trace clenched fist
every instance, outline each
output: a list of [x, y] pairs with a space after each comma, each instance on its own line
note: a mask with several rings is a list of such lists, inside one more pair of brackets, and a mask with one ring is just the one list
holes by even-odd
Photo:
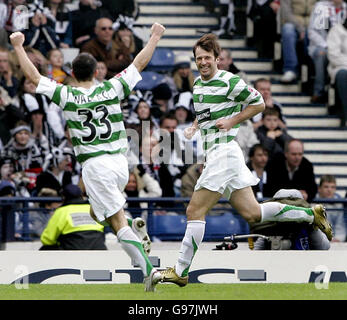
[[189, 127], [185, 129], [184, 130], [184, 135], [186, 139], [190, 140], [194, 135], [197, 130], [197, 127], [196, 129], [193, 125], [193, 127]]
[[20, 32], [15, 32], [10, 35], [10, 40], [13, 47], [22, 46], [25, 40], [24, 34]]
[[161, 37], [163, 34], [165, 30], [165, 27], [162, 25], [156, 22], [152, 25], [151, 30], [152, 35], [157, 35], [155, 36]]

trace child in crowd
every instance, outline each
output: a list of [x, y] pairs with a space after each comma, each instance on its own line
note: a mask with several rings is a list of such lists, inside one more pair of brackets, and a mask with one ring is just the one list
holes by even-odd
[[50, 50], [47, 56], [49, 61], [48, 72], [48, 77], [54, 80], [59, 83], [64, 83], [65, 80], [69, 74], [67, 70], [64, 66], [64, 58], [63, 54], [60, 49], [54, 49]]
[[284, 148], [285, 142], [292, 138], [291, 137], [284, 128], [280, 128], [279, 124], [280, 122], [279, 112], [276, 109], [267, 107], [263, 113], [263, 125], [259, 127], [256, 131], [257, 136], [260, 142], [269, 152], [269, 156], [270, 160], [276, 153], [284, 153]]
[[[325, 203], [324, 206], [326, 207], [327, 217], [333, 228], [334, 236], [333, 241], [337, 242], [346, 241], [346, 226], [344, 218], [343, 203]], [[336, 180], [335, 176], [331, 175], [323, 175], [320, 180], [317, 197], [319, 198], [332, 199], [341, 199], [340, 195], [336, 193]]]

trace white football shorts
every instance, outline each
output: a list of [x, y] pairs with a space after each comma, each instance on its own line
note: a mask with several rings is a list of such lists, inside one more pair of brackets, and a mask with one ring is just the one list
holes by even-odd
[[255, 185], [259, 182], [259, 179], [254, 176], [246, 165], [242, 151], [237, 142], [234, 140], [226, 144], [217, 144], [212, 150], [207, 153], [205, 164], [201, 175], [196, 184], [194, 191], [197, 191], [202, 188], [221, 193], [225, 198], [229, 199], [233, 191]]
[[107, 226], [105, 219], [117, 213], [124, 205], [126, 201], [122, 193], [128, 182], [129, 177], [128, 164], [126, 157], [122, 154], [116, 154], [112, 155], [107, 154], [89, 159], [83, 164], [82, 177], [90, 203], [99, 222]]

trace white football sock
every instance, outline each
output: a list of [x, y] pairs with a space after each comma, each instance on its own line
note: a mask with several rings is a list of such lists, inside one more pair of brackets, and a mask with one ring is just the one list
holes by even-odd
[[153, 268], [153, 267], [147, 256], [144, 251], [143, 247], [140, 240], [134, 233], [132, 229], [128, 226], [127, 226], [120, 229], [117, 233], [117, 237], [122, 247], [137, 265], [139, 265], [145, 277], [149, 276]]
[[261, 222], [272, 221], [286, 221], [307, 222], [312, 223], [314, 219], [314, 215], [311, 208], [306, 208], [300, 207], [284, 204], [277, 202], [268, 202], [260, 204], [261, 208]]
[[192, 221], [187, 221], [187, 225], [184, 238], [183, 239], [179, 253], [179, 257], [174, 269], [179, 276], [187, 276], [193, 258], [199, 246], [203, 239], [204, 235], [206, 222], [198, 220], [190, 220]]

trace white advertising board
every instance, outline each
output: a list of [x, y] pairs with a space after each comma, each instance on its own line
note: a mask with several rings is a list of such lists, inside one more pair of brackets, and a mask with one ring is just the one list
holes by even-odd
[[[300, 283], [317, 282], [321, 283], [336, 282], [347, 282], [347, 252], [342, 251], [213, 251], [204, 250], [197, 252], [190, 270], [189, 277], [189, 283]], [[79, 284], [104, 283], [136, 283], [144, 281], [140, 268], [133, 266], [129, 257], [121, 250], [113, 251], [6, 251], [0, 252], [0, 284], [21, 283]], [[155, 266], [161, 270], [174, 265], [178, 255], [178, 250], [153, 250], [150, 256]]]

